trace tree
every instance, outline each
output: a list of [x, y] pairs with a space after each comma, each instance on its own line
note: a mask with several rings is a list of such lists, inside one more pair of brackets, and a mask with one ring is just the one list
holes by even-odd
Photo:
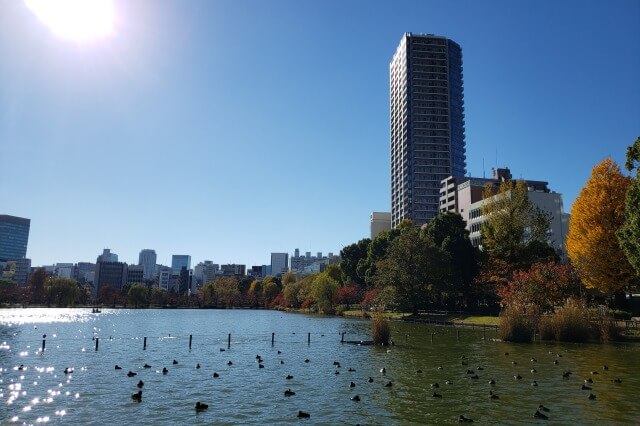
[[11, 280], [0, 279], [0, 305], [5, 304], [11, 304], [18, 303], [19, 299], [19, 289], [17, 283]]
[[616, 233], [623, 224], [626, 193], [631, 184], [631, 178], [623, 176], [617, 164], [608, 157], [593, 168], [590, 178], [576, 199], [572, 208], [566, 244], [568, 253], [573, 265], [577, 270], [584, 284], [590, 288], [595, 288], [608, 295], [617, 295], [619, 301], [623, 298], [625, 289], [630, 285], [635, 274], [622, 249]]
[[214, 283], [216, 297], [218, 303], [223, 303], [225, 307], [232, 307], [240, 304], [241, 298], [241, 294], [239, 290], [239, 282], [236, 277], [230, 276], [232, 277], [218, 277]]
[[360, 298], [360, 289], [355, 285], [344, 285], [339, 288], [337, 295], [337, 299], [338, 303], [346, 305], [346, 309], [348, 310], [351, 304], [357, 303]]
[[570, 298], [580, 298], [582, 291], [580, 280], [575, 270], [568, 264], [558, 264], [553, 262], [535, 264], [527, 271], [515, 271], [513, 277], [507, 284], [499, 289], [499, 295], [504, 305], [534, 305], [547, 311], [557, 306], [562, 306]]
[[265, 306], [269, 306], [273, 299], [280, 293], [280, 289], [275, 281], [270, 281], [263, 285], [262, 294], [263, 292], [263, 298]]
[[364, 277], [358, 274], [358, 265], [361, 260], [366, 258], [368, 253], [368, 247], [371, 242], [371, 239], [366, 238], [361, 240], [356, 243], [346, 246], [340, 251], [341, 261], [340, 266], [347, 279], [356, 283], [362, 287], [365, 285], [365, 281]]
[[397, 301], [400, 308], [408, 310], [417, 315], [419, 309], [425, 308], [429, 302], [439, 298], [440, 292], [447, 278], [448, 270], [444, 255], [431, 239], [423, 235], [415, 228], [403, 233], [393, 241], [389, 247], [387, 257], [378, 264], [375, 281], [378, 286], [383, 287], [390, 285], [396, 287]]
[[[252, 304], [256, 307], [262, 305], [263, 299], [263, 282], [258, 280], [254, 280], [251, 284], [247, 293], [252, 300]], [[268, 278], [273, 278], [271, 277], [265, 277]]]
[[284, 286], [283, 291], [283, 296], [287, 307], [291, 307], [296, 308], [298, 307], [300, 303], [298, 300], [298, 296], [300, 292], [301, 288], [301, 282], [294, 282], [288, 284]]
[[47, 274], [46, 269], [41, 267], [37, 269], [30, 276], [28, 285], [31, 296], [31, 302], [36, 304], [40, 304], [44, 302], [45, 294], [45, 283], [47, 279]]
[[118, 301], [120, 297], [120, 291], [112, 286], [110, 285], [101, 285], [98, 290], [98, 297], [97, 299], [99, 303], [104, 304], [112, 304], [115, 308], [115, 306]]
[[145, 284], [137, 283], [130, 286], [128, 294], [129, 303], [133, 305], [136, 309], [142, 306], [147, 305], [149, 296], [149, 289]]
[[289, 284], [297, 282], [296, 281], [296, 274], [290, 271], [288, 272], [287, 272], [283, 275], [282, 282], [283, 287]]
[[638, 137], [633, 145], [628, 147], [625, 168], [631, 172], [636, 168], [636, 176], [627, 192], [625, 200], [625, 219], [617, 234], [620, 245], [628, 261], [634, 267], [637, 277], [640, 277], [640, 168], [635, 164], [640, 163], [640, 137]]
[[344, 283], [344, 275], [340, 266], [340, 265], [336, 264], [332, 264], [327, 266], [323, 272], [330, 277], [340, 284]]
[[479, 272], [478, 254], [477, 249], [473, 247], [469, 238], [469, 232], [461, 215], [451, 212], [444, 212], [435, 217], [422, 231], [430, 239], [448, 256], [450, 264], [450, 273], [449, 290], [456, 299], [460, 298], [465, 299], [464, 303], [467, 307], [470, 303], [472, 284]]
[[525, 181], [505, 181], [500, 184], [497, 194], [494, 195], [494, 187], [490, 184], [485, 187], [483, 197], [485, 201], [482, 208], [482, 213], [487, 219], [482, 226], [482, 240], [483, 248], [492, 257], [496, 257], [512, 262], [522, 262], [521, 254], [524, 248], [531, 242], [546, 243], [551, 219], [548, 214], [544, 212], [529, 201], [527, 187]]
[[48, 306], [55, 302], [57, 307], [73, 306], [79, 296], [80, 290], [79, 285], [75, 280], [56, 277], [49, 277], [45, 284], [45, 299]]
[[208, 307], [215, 306], [217, 301], [216, 292], [216, 287], [214, 281], [207, 281], [199, 290], [199, 296], [204, 306]]
[[400, 229], [396, 229], [388, 231], [384, 231], [378, 234], [370, 243], [367, 248], [367, 256], [359, 261], [357, 267], [357, 272], [358, 276], [362, 277], [368, 288], [371, 288], [374, 284], [374, 278], [376, 271], [376, 264], [386, 256], [389, 245], [400, 233]]
[[333, 312], [334, 300], [340, 287], [339, 283], [334, 279], [325, 273], [320, 273], [313, 281], [311, 288], [312, 296], [316, 303], [320, 312], [325, 313], [329, 313]]
[[150, 300], [153, 305], [158, 306], [163, 306], [167, 304], [167, 291], [163, 288], [157, 287], [153, 287], [151, 290], [150, 296]]

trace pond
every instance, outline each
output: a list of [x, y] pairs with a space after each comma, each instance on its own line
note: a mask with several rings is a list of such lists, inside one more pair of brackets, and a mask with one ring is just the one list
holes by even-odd
[[[508, 344], [494, 340], [495, 332], [472, 330], [404, 323], [391, 323], [395, 346], [385, 347], [361, 346], [340, 342], [343, 331], [347, 340], [369, 339], [369, 321], [256, 310], [108, 310], [93, 315], [90, 309], [0, 309], [0, 423], [33, 424], [41, 422], [83, 424], [288, 424], [457, 424], [459, 414], [485, 424], [531, 424], [543, 421], [532, 417], [540, 403], [548, 408], [549, 422], [558, 424], [579, 423], [636, 424], [640, 422], [640, 344]], [[141, 403], [131, 399], [141, 379], [144, 383]], [[207, 410], [196, 412], [194, 405], [198, 400], [209, 405]], [[297, 419], [299, 409], [311, 414], [309, 419]], [[591, 379], [590, 390], [580, 389], [587, 379]], [[46, 335], [46, 350], [41, 352], [43, 335]], [[488, 398], [491, 390], [499, 399]], [[283, 395], [289, 388], [295, 395]]]

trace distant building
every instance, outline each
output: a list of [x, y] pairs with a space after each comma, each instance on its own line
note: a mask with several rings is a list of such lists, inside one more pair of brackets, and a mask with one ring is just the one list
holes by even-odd
[[[311, 273], [313, 271], [320, 271], [320, 265], [328, 266], [327, 265], [341, 262], [339, 257], [330, 252], [326, 257], [322, 256], [322, 252], [318, 252], [316, 256], [311, 256], [311, 252], [306, 252], [305, 256], [300, 256], [299, 253], [300, 253], [299, 249], [295, 249], [294, 254], [291, 258], [290, 265], [290, 271], [300, 275]], [[312, 265], [316, 266], [311, 267]]]
[[7, 215], [0, 215], [0, 261], [5, 261], [21, 259], [26, 257], [30, 225], [30, 219]]
[[[12, 280], [20, 286], [26, 286], [30, 274], [31, 268], [31, 260], [27, 258], [22, 258], [20, 259], [12, 260], [5, 262], [1, 262], [6, 264], [6, 271], [2, 274], [3, 278]], [[0, 271], [2, 270], [0, 267]]]
[[179, 275], [183, 267], [187, 269], [187, 270], [191, 269], [191, 255], [172, 255], [172, 264], [171, 266], [172, 270], [172, 274]]
[[255, 266], [252, 266], [250, 271], [247, 274], [254, 278], [259, 280], [263, 279], [266, 275], [265, 274], [265, 269], [266, 269], [264, 265], [259, 265]]
[[288, 271], [288, 263], [289, 257], [288, 253], [271, 253], [271, 274], [275, 276], [280, 276]]
[[372, 212], [370, 218], [370, 238], [373, 239], [379, 234], [384, 231], [391, 231], [391, 212]]
[[107, 249], [103, 249], [103, 254], [98, 256], [97, 261], [98, 262], [109, 262], [113, 263], [114, 262], [118, 262], [118, 255], [114, 253], [111, 253], [110, 249], [105, 248]]
[[246, 275], [246, 265], [234, 264], [225, 264], [220, 267], [223, 276], [236, 276], [241, 277]]
[[[488, 184], [496, 193], [501, 182], [513, 180], [509, 168], [492, 169], [492, 178], [456, 177], [451, 176], [441, 182], [440, 199], [440, 212], [452, 211], [461, 215], [469, 231], [472, 244], [477, 247], [482, 247], [481, 232], [482, 225], [486, 220], [482, 213], [482, 209], [485, 202], [483, 198], [484, 189]], [[548, 242], [557, 251], [561, 258], [566, 259], [566, 252], [564, 244], [568, 228], [568, 217], [563, 210], [562, 195], [548, 189], [548, 182], [531, 180], [524, 180], [528, 191], [528, 198], [531, 203], [550, 215], [551, 221]]]
[[73, 263], [56, 263], [55, 268], [54, 275], [60, 278], [74, 279], [75, 275], [75, 267]]
[[101, 287], [108, 285], [117, 289], [120, 289], [126, 285], [127, 281], [127, 264], [120, 262], [106, 262], [98, 261], [96, 265], [94, 285], [96, 291], [100, 291]]
[[169, 291], [172, 272], [171, 268], [167, 266], [158, 265], [157, 274], [156, 273], [158, 283], [158, 287], [163, 289]]
[[144, 283], [144, 265], [128, 265], [127, 270], [127, 284], [135, 284]]
[[82, 284], [89, 283], [94, 283], [96, 265], [92, 263], [86, 262], [77, 262], [74, 273], [74, 279]]
[[198, 288], [202, 286], [206, 283], [210, 281], [214, 281], [220, 269], [218, 264], [214, 264], [211, 260], [205, 260], [194, 267], [193, 276], [193, 283], [196, 288]]
[[143, 266], [143, 276], [144, 280], [148, 280], [152, 279], [155, 274], [155, 269], [157, 258], [155, 250], [149, 249], [142, 249], [139, 254], [139, 260], [138, 265]]

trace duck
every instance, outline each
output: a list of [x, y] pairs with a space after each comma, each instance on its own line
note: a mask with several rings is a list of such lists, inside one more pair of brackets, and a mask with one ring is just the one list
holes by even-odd
[[465, 417], [464, 415], [459, 415], [458, 420], [459, 423], [472, 423], [474, 422], [473, 419]]
[[165, 375], [168, 373], [168, 370], [165, 366], [162, 371], [162, 374]]
[[470, 379], [475, 379], [473, 380], [478, 379], [479, 379], [479, 376], [477, 374], [473, 374], [475, 375], [470, 376]]
[[64, 369], [64, 374], [69, 374], [73, 373], [74, 369], [73, 371], [73, 368], [68, 368], [68, 367]]
[[581, 387], [581, 390], [587, 390], [591, 391], [592, 389], [592, 387], [586, 386], [584, 383]]
[[589, 383], [591, 384], [593, 383], [593, 379], [589, 378], [584, 380], [585, 383]]
[[305, 363], [309, 363], [310, 361], [308, 358], [304, 360]]
[[563, 372], [562, 375], [563, 378], [568, 379], [570, 377], [571, 373], [572, 372]]
[[361, 399], [359, 395], [356, 395], [350, 398], [350, 399], [355, 402], [359, 402]]
[[499, 396], [493, 393], [493, 391], [489, 391], [489, 398], [492, 399], [499, 399]]
[[279, 349], [277, 352], [277, 354], [281, 354], [282, 353]]
[[122, 370], [122, 367], [118, 366], [120, 365], [115, 365], [115, 370]]
[[541, 419], [548, 419], [548, 416], [538, 410], [537, 409], [533, 416], [534, 418]]
[[534, 367], [534, 369], [531, 369], [530, 372], [533, 373], [537, 373], [537, 371]]
[[537, 381], [535, 379], [531, 384], [531, 386], [537, 387], [538, 385]]
[[590, 393], [588, 397], [589, 400], [594, 400], [596, 399], [596, 395], [595, 395], [592, 393]]
[[605, 371], [609, 369], [610, 368], [606, 365], [602, 365], [604, 366], [602, 367]]
[[393, 382], [389, 381], [383, 386], [388, 387], [392, 387], [392, 383]]
[[439, 388], [439, 384], [436, 382], [434, 383], [433, 383], [429, 386], [432, 388]]
[[356, 386], [356, 385], [353, 381], [351, 382], [350, 383], [349, 387], [352, 388]]
[[437, 393], [438, 392], [433, 392], [433, 393], [432, 397], [435, 398], [442, 398], [442, 395]]
[[334, 361], [333, 364], [333, 365], [338, 367], [339, 369], [340, 363], [338, 361]]
[[591, 371], [591, 374], [593, 375], [597, 375], [600, 374], [596, 371]]
[[444, 383], [447, 385], [452, 385], [453, 383], [453, 382], [448, 380]]
[[292, 389], [288, 389], [284, 391], [284, 396], [287, 397], [294, 396], [295, 394], [296, 393], [290, 390]]
[[518, 373], [518, 375], [515, 375], [514, 378], [516, 380], [520, 380], [522, 379], [522, 375], [521, 377]]
[[554, 360], [553, 364], [556, 365], [560, 364], [559, 363], [559, 361], [558, 360]]
[[421, 374], [423, 371], [420, 369], [419, 368], [416, 372], [417, 374]]
[[437, 369], [438, 370], [442, 370], [442, 366], [438, 366]]
[[612, 380], [614, 382], [612, 383], [621, 384], [622, 382], [622, 380], [618, 378], [616, 378]]
[[481, 371], [485, 370], [484, 369], [482, 366], [478, 366], [476, 369], [476, 370]]
[[368, 380], [369, 383], [371, 383], [375, 380], [371, 377], [369, 377]]
[[230, 366], [234, 365], [233, 364], [232, 361], [228, 361], [227, 365]]
[[510, 362], [513, 364], [511, 365], [517, 365], [517, 362], [515, 361]]
[[219, 348], [220, 353], [221, 352], [225, 352], [225, 349], [223, 348]]
[[488, 384], [493, 385], [497, 384], [495, 383], [497, 382], [493, 379], [490, 379], [488, 383]]
[[143, 368], [147, 369], [151, 368], [151, 365], [150, 365], [146, 363], [145, 363], [143, 367]]
[[532, 357], [530, 360], [532, 362], [537, 362], [537, 359]]
[[356, 370], [352, 368], [350, 368], [349, 367], [348, 372], [355, 372]]
[[467, 369], [466, 374], [471, 375], [475, 374], [475, 372], [473, 370]]
[[141, 380], [137, 383], [137, 387], [140, 389], [143, 388], [144, 384], [145, 383]]
[[177, 365], [178, 363], [178, 361], [174, 359], [173, 361], [173, 365]]
[[340, 373], [337, 369], [334, 374], [337, 375], [341, 374]]
[[263, 364], [259, 364], [258, 367], [260, 368], [264, 368], [264, 365]]
[[25, 367], [24, 364], [21, 364], [18, 368], [19, 371], [23, 371]]
[[504, 354], [505, 356], [509, 356], [509, 352], [505, 352]]
[[290, 380], [294, 378], [293, 377], [292, 375], [287, 375], [286, 378], [286, 380]]
[[142, 398], [142, 390], [139, 390], [139, 391], [131, 395], [131, 397], [134, 401], [139, 402], [141, 402]]
[[539, 404], [538, 408], [537, 409], [538, 411], [542, 411], [549, 412], [550, 410], [550, 409], [546, 407], [542, 404]]
[[197, 363], [195, 367], [196, 369], [200, 369], [201, 367], [199, 363]]
[[137, 373], [130, 371], [127, 374], [128, 377], [133, 377], [137, 375]]
[[299, 410], [297, 416], [299, 418], [309, 418], [311, 417], [309, 413]]
[[466, 357], [466, 355], [462, 354], [464, 355], [461, 355], [460, 359], [465, 359]]
[[213, 378], [219, 378], [219, 374], [216, 372], [213, 373]]
[[381, 372], [384, 376], [386, 373], [386, 367], [385, 369], [384, 367], [380, 369], [380, 374]]
[[283, 360], [280, 360], [280, 363], [281, 365], [285, 363], [284, 362]]
[[197, 401], [195, 405], [195, 409], [197, 412], [202, 411], [208, 409], [208, 404], [202, 403], [199, 401]]

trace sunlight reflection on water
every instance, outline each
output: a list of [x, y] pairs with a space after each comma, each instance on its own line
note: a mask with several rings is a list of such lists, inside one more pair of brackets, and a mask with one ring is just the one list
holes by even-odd
[[62, 309], [38, 308], [30, 308], [28, 309], [6, 309], [0, 310], [0, 325], [4, 325], [11, 326], [15, 325], [36, 324], [66, 323], [77, 322], [82, 323], [90, 320], [96, 316], [87, 309], [76, 308]]

